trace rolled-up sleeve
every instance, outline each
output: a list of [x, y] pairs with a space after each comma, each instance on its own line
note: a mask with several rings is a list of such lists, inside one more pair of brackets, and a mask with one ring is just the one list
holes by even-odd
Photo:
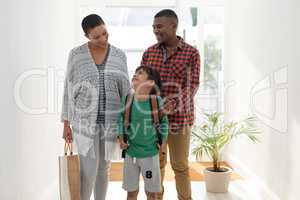
[[123, 54], [122, 63], [122, 70], [123, 70], [119, 77], [119, 83], [118, 85], [120, 93], [120, 97], [122, 98], [124, 97], [129, 93], [130, 89], [130, 83], [129, 79], [127, 63], [127, 59], [125, 53]]
[[70, 80], [71, 73], [73, 65], [73, 58], [72, 51], [69, 53], [67, 67], [64, 84], [64, 90], [62, 103], [61, 122], [64, 122], [64, 120], [71, 121], [72, 119], [72, 84]]

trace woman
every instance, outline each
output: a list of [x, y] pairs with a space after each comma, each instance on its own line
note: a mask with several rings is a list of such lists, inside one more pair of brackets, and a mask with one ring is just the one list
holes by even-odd
[[117, 143], [117, 134], [116, 130], [119, 113], [121, 98], [127, 95], [130, 86], [128, 78], [127, 63], [124, 52], [108, 43], [108, 33], [104, 22], [100, 16], [93, 14], [85, 17], [82, 22], [82, 28], [89, 41], [82, 45], [71, 50], [69, 56], [65, 83], [62, 114], [61, 120], [64, 124], [64, 131], [63, 138], [68, 142], [73, 142], [73, 137], [80, 157], [81, 177], [81, 200], [89, 200], [94, 188], [94, 200], [104, 200], [106, 195], [108, 180], [108, 176], [110, 165], [110, 160], [115, 159], [119, 159], [121, 153]]

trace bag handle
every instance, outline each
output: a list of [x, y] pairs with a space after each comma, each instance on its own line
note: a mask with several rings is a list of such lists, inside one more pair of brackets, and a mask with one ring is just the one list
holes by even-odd
[[71, 142], [65, 142], [64, 149], [64, 154], [65, 156], [69, 154], [67, 153], [70, 152], [70, 155], [73, 155], [73, 146]]

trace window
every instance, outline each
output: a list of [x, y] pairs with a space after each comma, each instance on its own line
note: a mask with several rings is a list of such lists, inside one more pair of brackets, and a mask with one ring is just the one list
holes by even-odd
[[109, 40], [111, 44], [116, 46], [124, 50], [127, 56], [129, 73], [129, 75], [131, 78], [135, 70], [140, 64], [144, 50], [148, 47], [156, 42], [152, 29], [153, 17], [159, 10], [163, 9], [162, 7], [138, 8], [134, 8], [126, 7], [122, 8], [118, 7], [114, 7], [106, 8], [102, 10], [91, 7], [83, 7], [82, 10], [82, 17], [88, 14], [93, 13], [102, 13], [103, 18], [107, 25], [109, 33]]
[[224, 8], [220, 6], [204, 6], [199, 8], [203, 28], [202, 51], [201, 60], [202, 64], [201, 77], [201, 86], [197, 94], [196, 99], [197, 119], [196, 117], [197, 122], [202, 122], [202, 117], [204, 112], [223, 111], [223, 93], [222, 89], [223, 79], [222, 56], [223, 52], [223, 38], [224, 32], [223, 28], [224, 12]]
[[[201, 82], [200, 88], [195, 98], [196, 116], [195, 123], [201, 123], [204, 112], [223, 111], [223, 90], [222, 92], [223, 76], [222, 58], [223, 50], [223, 32], [224, 10], [222, 2], [213, 3], [210, 1], [199, 0], [201, 1], [188, 0], [188, 3], [181, 1], [177, 1], [176, 6], [168, 7], [176, 10], [179, 18], [179, 25], [177, 34], [183, 37], [187, 43], [191, 44], [199, 50], [201, 58]], [[127, 56], [129, 75], [131, 78], [135, 69], [140, 63], [144, 49], [157, 42], [152, 30], [153, 16], [164, 7], [148, 6], [141, 7], [123, 6], [121, 5], [116, 7], [107, 7], [83, 6], [81, 9], [81, 19], [88, 14], [93, 13], [99, 13], [104, 19], [107, 25], [110, 36], [109, 40], [111, 44], [116, 46], [124, 50]], [[80, 37], [82, 42], [86, 40], [84, 37]], [[190, 156], [190, 160], [195, 160], [194, 156]]]

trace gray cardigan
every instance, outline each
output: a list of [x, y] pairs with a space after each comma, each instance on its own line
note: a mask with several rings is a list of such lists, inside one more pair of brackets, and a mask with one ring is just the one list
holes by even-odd
[[[78, 153], [86, 156], [89, 152], [93, 158], [95, 156], [95, 152], [93, 151], [94, 139], [96, 135], [100, 131], [96, 131], [96, 123], [98, 111], [99, 93], [99, 73], [89, 50], [87, 42], [82, 45], [71, 50], [69, 56], [65, 81], [64, 93], [61, 119], [62, 121], [67, 120], [71, 122], [75, 142], [77, 146]], [[117, 135], [117, 122], [119, 117], [121, 100], [129, 91], [130, 85], [128, 77], [128, 73], [126, 56], [124, 52], [110, 44], [110, 50], [106, 62], [104, 76], [105, 93], [106, 95], [105, 103], [106, 107], [105, 116], [105, 124], [103, 128], [105, 137], [105, 159], [107, 160], [120, 159], [121, 153], [116, 139]]]

